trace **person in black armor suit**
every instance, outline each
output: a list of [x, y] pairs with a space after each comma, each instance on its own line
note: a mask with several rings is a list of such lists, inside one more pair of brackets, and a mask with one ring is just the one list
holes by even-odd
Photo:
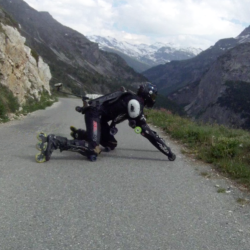
[[150, 129], [146, 122], [146, 119], [143, 113], [143, 108], [147, 107], [151, 108], [155, 104], [155, 100], [157, 95], [157, 88], [150, 83], [145, 83], [140, 85], [136, 94], [124, 90], [115, 92], [98, 98], [88, 102], [85, 107], [76, 107], [76, 111], [86, 115], [85, 116], [86, 130], [76, 128], [71, 125], [71, 136], [75, 139], [69, 140], [66, 138], [53, 135], [49, 135], [47, 138], [47, 148], [45, 153], [46, 161], [50, 159], [52, 153], [54, 149], [67, 150], [77, 152], [87, 156], [92, 161], [96, 160], [96, 158], [101, 151], [100, 145], [104, 147], [106, 151], [114, 150], [117, 146], [117, 141], [114, 136], [118, 130], [116, 129], [115, 125], [127, 119], [130, 127], [134, 128], [139, 127], [141, 135], [148, 139], [157, 149], [167, 156], [170, 161], [174, 161], [176, 157], [169, 147], [165, 143], [162, 138], [159, 137], [156, 132]]

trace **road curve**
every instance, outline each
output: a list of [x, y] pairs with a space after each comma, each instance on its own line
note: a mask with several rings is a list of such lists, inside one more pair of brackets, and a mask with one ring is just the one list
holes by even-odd
[[[49, 162], [39, 164], [35, 162], [36, 147], [36, 134], [40, 131], [69, 137], [69, 126], [84, 127], [84, 117], [73, 110], [81, 101], [77, 99], [62, 99], [51, 107], [44, 110], [37, 111], [19, 121], [15, 121], [0, 125], [0, 249], [7, 250], [100, 250], [206, 250], [250, 250], [250, 205], [243, 206], [236, 200], [249, 198], [248, 194], [236, 188], [227, 180], [217, 175], [210, 167], [186, 157], [181, 152], [181, 146], [165, 137], [168, 144], [177, 155], [176, 161], [171, 162], [144, 138], [136, 133], [124, 122], [118, 126], [118, 148], [110, 153], [103, 152], [96, 162], [91, 162], [81, 155], [70, 152], [55, 152]], [[219, 188], [226, 189], [227, 193], [218, 193]]]

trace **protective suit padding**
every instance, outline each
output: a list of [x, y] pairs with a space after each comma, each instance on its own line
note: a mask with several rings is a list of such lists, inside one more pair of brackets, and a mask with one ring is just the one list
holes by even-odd
[[100, 144], [104, 147], [109, 147], [110, 149], [114, 149], [117, 145], [117, 141], [114, 136], [110, 134], [110, 126], [106, 120], [103, 119], [102, 118], [100, 123], [101, 125], [101, 133]]
[[162, 138], [159, 137], [155, 131], [151, 130], [149, 126], [147, 125], [143, 125], [141, 134], [146, 138], [160, 151], [167, 156], [171, 156], [171, 150], [165, 143]]
[[89, 107], [85, 114], [85, 121], [86, 125], [87, 137], [88, 141], [92, 147], [94, 147], [100, 144], [100, 134], [101, 136], [100, 129], [100, 111], [95, 107]]
[[83, 140], [68, 140], [67, 138], [59, 136], [54, 136], [51, 140], [52, 145], [53, 143], [53, 149], [60, 149], [60, 151], [70, 151], [77, 152], [83, 155], [92, 154], [98, 154], [100, 153], [100, 149], [96, 147], [93, 148], [87, 141]]

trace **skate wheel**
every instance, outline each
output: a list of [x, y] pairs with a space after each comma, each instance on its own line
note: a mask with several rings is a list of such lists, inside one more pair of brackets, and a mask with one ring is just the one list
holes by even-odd
[[176, 155], [172, 153], [172, 155], [168, 157], [169, 161], [174, 161], [176, 159]]
[[44, 137], [47, 137], [46, 133], [42, 132], [41, 132], [37, 134], [37, 139], [40, 141], [42, 141]]
[[74, 126], [70, 126], [70, 130], [75, 133], [77, 130]]
[[138, 127], [138, 126], [134, 128], [135, 133], [140, 134], [142, 131], [141, 127]]
[[90, 155], [89, 154], [88, 159], [93, 162], [97, 160], [97, 156], [95, 155]]
[[[43, 142], [38, 142], [36, 145], [36, 149], [40, 151], [43, 151], [41, 150], [45, 151], [47, 147], [47, 145], [42, 143]], [[43, 145], [42, 146], [42, 144], [43, 144]]]
[[110, 130], [110, 134], [114, 136], [116, 133], [117, 135], [118, 129], [116, 127], [112, 127]]
[[39, 153], [35, 156], [36, 162], [41, 163], [45, 162], [46, 160], [46, 159], [45, 155], [44, 155], [40, 153]]

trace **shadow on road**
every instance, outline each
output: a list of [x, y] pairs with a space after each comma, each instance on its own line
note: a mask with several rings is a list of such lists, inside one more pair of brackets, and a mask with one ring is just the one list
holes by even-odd
[[[165, 159], [160, 159], [157, 155], [154, 157], [147, 157], [147, 153], [157, 153], [161, 154], [159, 151], [155, 150], [148, 150], [129, 148], [117, 148], [113, 151], [109, 152], [105, 152], [103, 147], [102, 150], [103, 150], [101, 154], [98, 158], [101, 160], [100, 158], [105, 155], [105, 158], [127, 159], [139, 160], [156, 161], [161, 161], [159, 162], [168, 161], [167, 155]], [[89, 161], [86, 156], [81, 155], [77, 153], [67, 152], [63, 152], [61, 156], [58, 151], [56, 154], [52, 155], [51, 160], [61, 160], [80, 161], [84, 160], [85, 161]], [[17, 155], [15, 156], [24, 160], [28, 160], [36, 163], [35, 156], [36, 153], [40, 153], [37, 150], [33, 157], [30, 157], [30, 155]], [[131, 156], [129, 152], [145, 152], [145, 157], [132, 155]], [[35, 148], [35, 145], [28, 145], [27, 147], [31, 148]], [[121, 153], [125, 151], [129, 154], [125, 155]]]
[[110, 158], [125, 159], [141, 160], [148, 161], [159, 161], [163, 162], [168, 161], [168, 159], [166, 155], [166, 160], [157, 158], [143, 157], [132, 156], [116, 155], [111, 155], [111, 154], [107, 156]]
[[150, 153], [160, 152], [157, 150], [149, 150], [141, 149], [127, 148], [117, 148], [114, 150], [119, 151], [130, 151], [135, 152], [133, 151], [144, 152], [152, 152]]

